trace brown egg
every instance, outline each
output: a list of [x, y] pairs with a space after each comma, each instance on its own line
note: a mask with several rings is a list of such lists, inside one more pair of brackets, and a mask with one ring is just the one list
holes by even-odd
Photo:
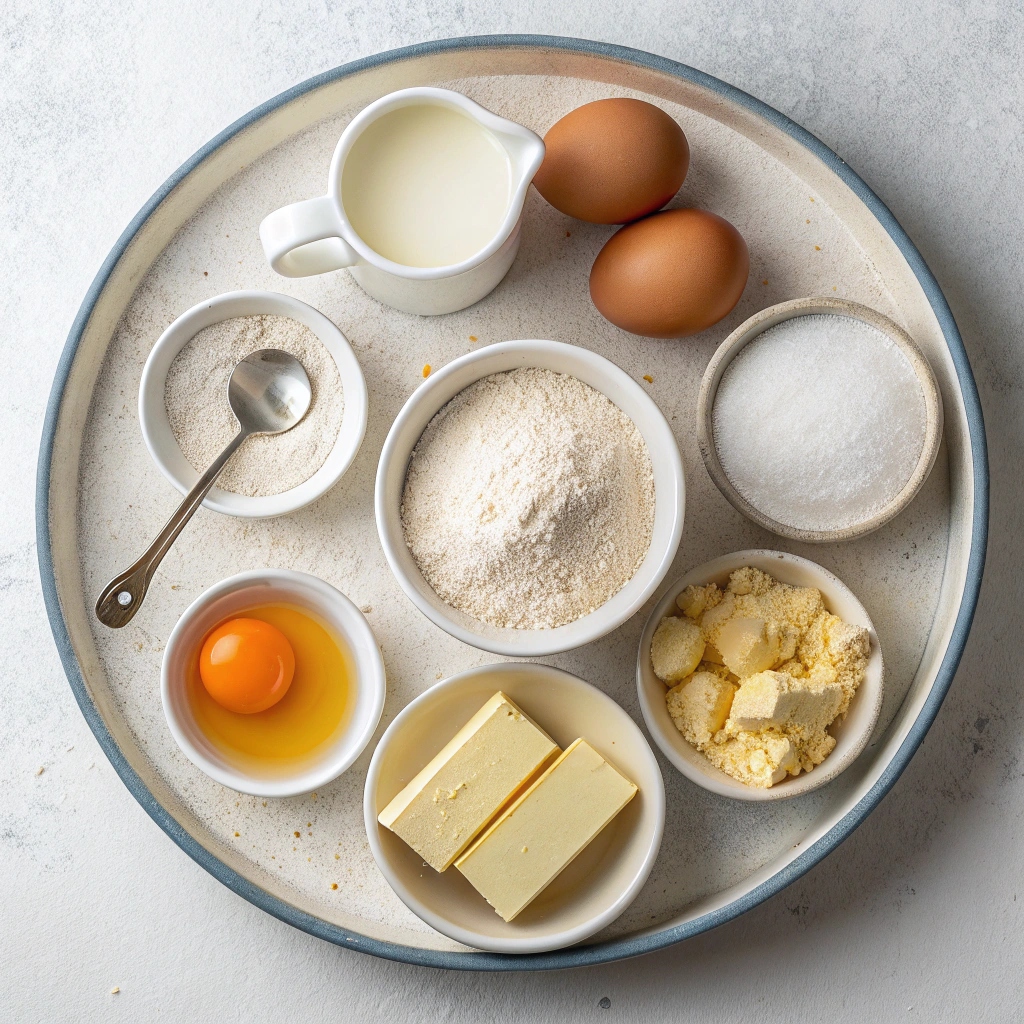
[[599, 253], [590, 273], [590, 291], [593, 302], [604, 317], [617, 326], [634, 334], [659, 338], [675, 338], [698, 333], [718, 322], [734, 308], [743, 293], [749, 270], [749, 254], [743, 238], [734, 226], [715, 214], [697, 209], [666, 210], [623, 228], [611, 237]]
[[689, 164], [689, 147], [682, 129], [666, 112], [648, 102], [626, 98], [612, 98], [588, 103], [570, 112], [553, 125], [545, 137], [546, 156], [533, 181], [541, 195], [560, 212], [593, 223], [627, 223], [660, 209], [675, 195], [685, 178]]

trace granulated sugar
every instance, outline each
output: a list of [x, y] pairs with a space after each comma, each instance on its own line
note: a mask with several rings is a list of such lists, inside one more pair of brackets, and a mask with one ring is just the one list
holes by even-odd
[[278, 435], [249, 437], [232, 457], [217, 482], [219, 488], [252, 497], [281, 493], [309, 479], [325, 463], [337, 439], [344, 413], [343, 387], [335, 361], [313, 331], [297, 321], [283, 316], [258, 315], [227, 319], [198, 332], [180, 351], [169, 368], [165, 384], [165, 404], [172, 432], [187, 461], [199, 472], [203, 473], [240, 429], [227, 403], [227, 383], [236, 364], [247, 355], [262, 348], [278, 348], [290, 353], [302, 363], [311, 384], [312, 400], [306, 415], [291, 431]]
[[727, 478], [754, 507], [780, 523], [804, 530], [836, 530], [862, 523], [889, 503], [912, 477], [925, 442], [926, 414], [924, 394], [910, 361], [887, 335], [862, 321], [838, 315], [808, 315], [791, 318], [767, 330], [743, 348], [726, 369], [718, 388], [712, 414], [715, 446]]
[[652, 465], [646, 445], [634, 423], [604, 395], [573, 377], [538, 368], [526, 368], [488, 376], [462, 391], [433, 418], [416, 445], [405, 482], [401, 515], [406, 542], [425, 579], [444, 601], [480, 620], [508, 628], [551, 628], [572, 622], [605, 603], [628, 582], [645, 557], [651, 541], [655, 502]]

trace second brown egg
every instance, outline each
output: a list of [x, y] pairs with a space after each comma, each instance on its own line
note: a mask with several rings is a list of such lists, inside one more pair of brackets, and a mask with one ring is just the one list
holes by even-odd
[[590, 295], [599, 312], [617, 327], [635, 334], [657, 338], [678, 338], [704, 331], [725, 317], [738, 304], [749, 274], [749, 251], [737, 228], [723, 218], [704, 210], [688, 208], [663, 211], [620, 229], [603, 247], [591, 268]]

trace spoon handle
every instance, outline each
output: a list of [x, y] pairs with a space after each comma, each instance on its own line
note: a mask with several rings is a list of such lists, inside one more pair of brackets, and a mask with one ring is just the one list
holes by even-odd
[[95, 610], [98, 619], [105, 625], [112, 628], [122, 628], [132, 619], [142, 604], [155, 571], [181, 531], [198, 508], [231, 457], [240, 445], [249, 435], [250, 431], [242, 429], [194, 485], [145, 553], [127, 569], [112, 579], [98, 597]]

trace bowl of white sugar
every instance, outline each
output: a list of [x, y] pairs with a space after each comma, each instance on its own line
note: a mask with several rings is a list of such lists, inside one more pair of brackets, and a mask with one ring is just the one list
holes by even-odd
[[871, 308], [839, 298], [803, 298], [768, 307], [746, 321], [721, 344], [705, 371], [698, 399], [697, 426], [700, 450], [710, 476], [733, 507], [759, 525], [789, 539], [818, 543], [851, 540], [883, 526], [907, 506], [927, 479], [939, 451], [943, 421], [941, 399], [931, 367], [913, 340], [899, 325]]
[[685, 499], [683, 465], [670, 425], [648, 394], [618, 366], [588, 350], [553, 341], [525, 340], [495, 344], [461, 357], [429, 377], [411, 396], [390, 429], [378, 467], [375, 498], [377, 529], [389, 564], [406, 595], [435, 624], [469, 645], [497, 654], [524, 657], [544, 656], [579, 647], [612, 631], [641, 608], [668, 572], [681, 540]]

